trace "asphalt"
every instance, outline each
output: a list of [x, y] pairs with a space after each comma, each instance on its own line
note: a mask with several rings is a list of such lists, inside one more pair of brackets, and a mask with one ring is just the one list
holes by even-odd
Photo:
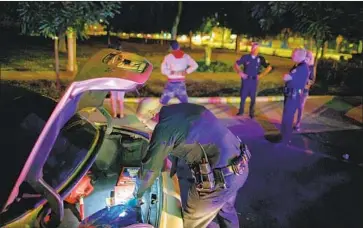
[[[229, 129], [247, 143], [252, 153], [252, 158], [250, 162], [250, 173], [246, 184], [239, 190], [236, 205], [240, 220], [240, 227], [253, 228], [267, 227], [293, 228], [356, 227], [363, 227], [363, 218], [360, 214], [363, 210], [363, 141], [362, 118], [362, 98], [342, 97], [321, 97], [316, 99], [312, 98], [307, 101], [302, 126], [302, 131], [294, 134], [291, 146], [287, 147], [275, 144], [273, 139], [278, 136], [279, 132], [282, 110], [282, 102], [258, 102], [256, 109], [257, 117], [253, 120], [246, 117], [234, 117], [237, 110], [238, 104], [214, 104], [206, 105]], [[116, 124], [127, 125], [144, 130], [147, 130], [132, 114], [135, 110], [137, 104], [126, 104], [126, 118], [114, 120]], [[179, 171], [179, 177], [183, 202], [185, 201], [189, 184], [188, 179], [190, 175], [186, 167], [180, 164]], [[96, 112], [91, 114], [90, 119], [96, 121], [102, 121], [101, 115]], [[342, 158], [342, 154], [350, 154], [348, 161]]]

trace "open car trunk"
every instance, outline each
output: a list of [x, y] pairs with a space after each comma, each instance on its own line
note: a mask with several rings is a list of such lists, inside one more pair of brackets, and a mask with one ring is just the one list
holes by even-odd
[[148, 143], [148, 135], [122, 128], [114, 127], [112, 133], [105, 136], [104, 140], [100, 148], [94, 164], [91, 170], [94, 190], [89, 196], [84, 199], [84, 206], [86, 219], [82, 221], [80, 227], [93, 227], [97, 226], [124, 227], [133, 224], [141, 223], [150, 224], [155, 227], [159, 227], [160, 214], [162, 206], [162, 191], [163, 193], [162, 183], [159, 178], [155, 182], [150, 191], [145, 194], [143, 198], [144, 204], [138, 209], [126, 203], [133, 198], [132, 194], [135, 190], [137, 173], [140, 167], [141, 161], [146, 154]]
[[[84, 68], [69, 87], [55, 107], [50, 109], [44, 115], [44, 111], [35, 112], [45, 122], [40, 124], [36, 115], [31, 115], [19, 118], [25, 121], [22, 127], [31, 131], [32, 141], [28, 143], [31, 149], [24, 150], [23, 154], [13, 153], [15, 159], [9, 160], [10, 164], [20, 163], [14, 168], [11, 177], [11, 181], [7, 182], [0, 198], [0, 225], [8, 228], [27, 227], [59, 227], [64, 218], [64, 201], [89, 170], [92, 169], [97, 185], [103, 180], [112, 182], [112, 176], [116, 177], [113, 187], [108, 188], [102, 187], [108, 194], [120, 184], [119, 179], [123, 169], [135, 173], [141, 160], [145, 154], [149, 138], [140, 132], [114, 126], [111, 116], [103, 107], [103, 101], [109, 91], [120, 91], [125, 92], [134, 91], [146, 83], [152, 71], [152, 66], [146, 59], [131, 53], [116, 52], [111, 49], [104, 49], [91, 58]], [[131, 218], [137, 222], [148, 221], [158, 227], [182, 227], [181, 217], [179, 188], [176, 177], [169, 178], [170, 164], [167, 164], [152, 189], [150, 194], [145, 194], [145, 206]], [[94, 124], [85, 119], [73, 119], [80, 111], [97, 109], [107, 118], [107, 124]], [[35, 105], [29, 94], [14, 97], [1, 103], [4, 107], [17, 106], [15, 101], [24, 101], [22, 107], [43, 107], [37, 100]], [[147, 203], [151, 198], [155, 204], [155, 214]], [[70, 151], [69, 155], [66, 160], [60, 155], [65, 151]], [[126, 215], [119, 213], [117, 219], [126, 221]], [[84, 130], [81, 136], [67, 137], [71, 131], [75, 135]], [[16, 129], [9, 122], [8, 127], [16, 136]], [[32, 192], [30, 197], [20, 199], [23, 193]], [[74, 150], [65, 149], [64, 145], [73, 145]], [[22, 201], [26, 203], [30, 207], [23, 207]], [[5, 171], [1, 175], [5, 177], [9, 175]], [[100, 203], [100, 208], [104, 208], [106, 204]], [[66, 170], [65, 175], [60, 175], [62, 170]], [[44, 220], [50, 212], [49, 220]], [[122, 191], [133, 187], [128, 188], [118, 188]], [[8, 94], [15, 93], [12, 88]], [[9, 110], [6, 115], [13, 116]], [[56, 168], [61, 165], [67, 169]], [[105, 201], [102, 197], [95, 199]], [[110, 221], [108, 218], [108, 227], [115, 227], [109, 225]], [[131, 177], [129, 185], [133, 185]], [[89, 134], [86, 139], [81, 138]], [[109, 216], [114, 213], [105, 213]], [[88, 141], [88, 146], [83, 144]], [[56, 176], [65, 177], [60, 179]], [[119, 207], [115, 205], [112, 209]]]

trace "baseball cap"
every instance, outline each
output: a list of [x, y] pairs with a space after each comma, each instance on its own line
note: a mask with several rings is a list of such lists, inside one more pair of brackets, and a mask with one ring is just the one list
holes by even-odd
[[178, 42], [174, 40], [172, 41], [171, 41], [170, 45], [172, 49], [172, 50], [176, 50], [180, 48], [178, 47], [180, 47]]

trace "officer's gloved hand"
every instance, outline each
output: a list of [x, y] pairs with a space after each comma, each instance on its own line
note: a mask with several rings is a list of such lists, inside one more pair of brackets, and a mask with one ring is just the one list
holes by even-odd
[[142, 199], [140, 198], [135, 198], [137, 197], [130, 199], [126, 204], [127, 206], [132, 207], [140, 207], [143, 203]]
[[245, 79], [249, 76], [248, 75], [241, 71], [239, 74], [239, 75], [241, 78]]
[[285, 74], [283, 78], [284, 81], [288, 81], [292, 80], [292, 78], [289, 74]]

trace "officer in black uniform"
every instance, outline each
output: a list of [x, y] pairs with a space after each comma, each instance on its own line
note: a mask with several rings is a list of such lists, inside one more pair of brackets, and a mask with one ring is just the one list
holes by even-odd
[[[160, 175], [164, 162], [168, 155], [171, 155], [186, 161], [192, 171], [195, 181], [189, 190], [187, 202], [183, 214], [184, 227], [189, 228], [202, 228], [207, 227], [216, 216], [221, 227], [227, 227], [232, 228], [239, 227], [238, 217], [234, 205], [238, 190], [243, 186], [249, 173], [248, 162], [250, 155], [246, 145], [242, 144], [238, 138], [215, 117], [209, 110], [202, 106], [189, 103], [182, 103], [162, 107], [158, 117], [158, 122], [155, 126], [146, 156], [142, 162], [140, 177], [140, 182], [136, 196], [139, 200], [143, 195], [152, 185], [155, 179]], [[147, 123], [147, 118], [140, 118], [140, 112], [138, 116], [142, 122]], [[143, 110], [144, 114], [151, 112]], [[148, 101], [144, 101], [150, 105]]]
[[307, 84], [309, 75], [309, 71], [308, 66], [305, 60], [306, 56], [306, 49], [299, 48], [294, 50], [292, 56], [292, 60], [297, 64], [290, 70], [289, 74], [284, 75], [285, 86], [284, 89], [284, 96], [285, 96], [283, 112], [281, 127], [282, 141], [283, 144], [287, 144], [290, 143], [291, 138], [293, 130], [293, 125], [294, 117], [295, 113], [301, 104], [301, 97], [303, 94], [305, 85]]

